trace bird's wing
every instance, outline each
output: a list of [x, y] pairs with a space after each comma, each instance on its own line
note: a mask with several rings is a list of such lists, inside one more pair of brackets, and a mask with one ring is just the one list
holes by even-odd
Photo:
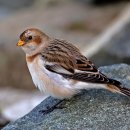
[[109, 79], [106, 76], [99, 72], [99, 71], [94, 65], [91, 61], [90, 61], [84, 56], [80, 53], [78, 49], [71, 44], [68, 44], [67, 42], [59, 40], [54, 40], [54, 41], [49, 44], [49, 45], [41, 54], [45, 61], [46, 61], [44, 65], [46, 69], [54, 73], [57, 73], [61, 75], [66, 78], [75, 80], [79, 81], [97, 83], [109, 83]]

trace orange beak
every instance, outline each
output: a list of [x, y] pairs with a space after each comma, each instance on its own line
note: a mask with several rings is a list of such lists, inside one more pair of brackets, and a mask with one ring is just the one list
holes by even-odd
[[24, 41], [20, 40], [19, 40], [17, 44], [17, 46], [22, 46], [26, 43]]

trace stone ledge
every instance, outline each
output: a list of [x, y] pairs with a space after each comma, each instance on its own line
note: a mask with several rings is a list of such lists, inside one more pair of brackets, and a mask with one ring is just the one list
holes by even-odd
[[[57, 109], [50, 113], [46, 115], [42, 115], [39, 111], [45, 109], [45, 108], [49, 103], [49, 105], [53, 105], [58, 102], [58, 100], [50, 97], [46, 99], [39, 105], [35, 108], [28, 114], [20, 119], [7, 125], [7, 126], [2, 129], [5, 130], [80, 130], [113, 130], [126, 130], [130, 129], [130, 98], [127, 97], [119, 94], [115, 94], [107, 91], [105, 90], [97, 90], [93, 90], [85, 91], [81, 94], [74, 97], [68, 101], [64, 101], [62, 104], [65, 108], [61, 109]], [[125, 64], [120, 64], [116, 65], [109, 66], [103, 67], [101, 67], [100, 70], [109, 77], [114, 78], [120, 81], [125, 85], [130, 88], [130, 66]]]

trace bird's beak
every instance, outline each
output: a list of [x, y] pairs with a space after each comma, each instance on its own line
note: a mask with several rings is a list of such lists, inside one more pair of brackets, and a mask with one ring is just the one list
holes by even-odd
[[17, 46], [22, 46], [26, 43], [24, 41], [20, 40], [19, 40], [17, 44]]

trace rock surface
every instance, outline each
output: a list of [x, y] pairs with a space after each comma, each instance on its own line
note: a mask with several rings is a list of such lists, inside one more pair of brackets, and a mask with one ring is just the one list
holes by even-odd
[[[63, 101], [60, 105], [64, 107], [63, 109], [57, 109], [46, 115], [42, 115], [39, 111], [45, 109], [48, 104], [53, 105], [59, 101], [50, 97], [45, 100], [39, 105], [31, 112], [22, 118], [17, 120], [18, 121], [13, 122], [6, 126], [3, 130], [80, 130], [129, 130], [130, 128], [130, 98], [127, 97], [119, 94], [115, 94], [107, 91], [105, 90], [88, 90], [90, 91], [85, 91], [81, 94], [74, 97], [68, 101]], [[103, 67], [100, 68], [101, 71], [109, 77], [114, 78], [120, 81], [125, 85], [130, 88], [130, 66], [125, 64], [118, 64], [120, 65], [115, 65]]]

